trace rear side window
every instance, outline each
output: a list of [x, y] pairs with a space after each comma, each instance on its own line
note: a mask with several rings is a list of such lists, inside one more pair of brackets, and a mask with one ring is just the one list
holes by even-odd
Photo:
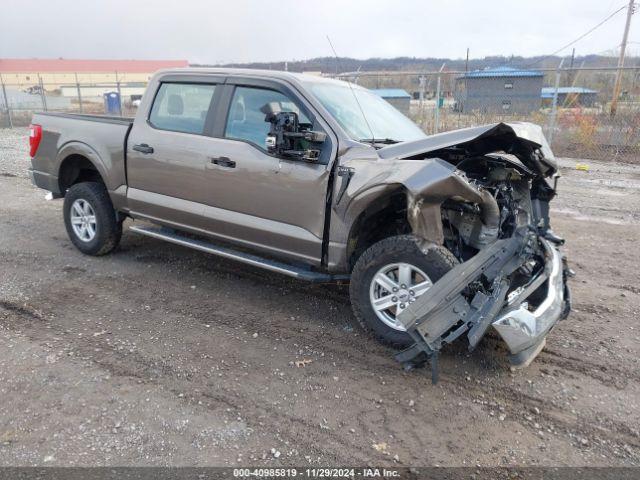
[[193, 84], [162, 83], [153, 104], [149, 118], [150, 122], [155, 128], [172, 131], [199, 134], [203, 133], [206, 118], [214, 93], [215, 85]]
[[276, 91], [262, 88], [242, 87], [236, 87], [228, 115], [225, 133], [226, 138], [243, 140], [248, 141], [266, 150], [266, 138], [270, 128], [270, 123], [265, 120], [264, 107], [271, 102], [278, 103], [282, 111], [298, 113], [300, 124], [311, 123], [308, 118], [288, 96]]

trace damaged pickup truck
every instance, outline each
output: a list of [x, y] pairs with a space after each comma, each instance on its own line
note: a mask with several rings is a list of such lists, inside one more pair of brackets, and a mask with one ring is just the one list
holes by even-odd
[[361, 325], [382, 342], [403, 350], [396, 357], [408, 368], [430, 361], [435, 373], [441, 347], [465, 335], [472, 349], [492, 326], [507, 344], [513, 366], [527, 365], [543, 347], [548, 331], [570, 312], [569, 269], [559, 248], [563, 241], [549, 227], [549, 203], [556, 193], [557, 165], [539, 127], [528, 123], [499, 123], [428, 136], [388, 103], [364, 88], [339, 81], [282, 72], [228, 69], [184, 69], [158, 72], [151, 80], [134, 119], [40, 112], [34, 116], [30, 139], [33, 182], [56, 198], [64, 197], [64, 221], [71, 241], [83, 253], [102, 256], [118, 247], [125, 218], [135, 219], [130, 231], [313, 282], [349, 282], [353, 310]]

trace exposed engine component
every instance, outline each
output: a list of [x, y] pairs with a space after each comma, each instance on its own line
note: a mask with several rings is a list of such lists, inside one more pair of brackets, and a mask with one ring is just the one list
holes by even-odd
[[449, 201], [443, 204], [442, 214], [445, 227], [445, 243], [462, 260], [469, 258], [483, 248], [499, 239], [511, 236], [517, 227], [526, 225], [534, 222], [530, 196], [530, 183], [533, 176], [524, 166], [518, 165], [507, 155], [492, 154], [483, 157], [463, 160], [456, 165], [479, 190], [482, 202], [477, 204]]

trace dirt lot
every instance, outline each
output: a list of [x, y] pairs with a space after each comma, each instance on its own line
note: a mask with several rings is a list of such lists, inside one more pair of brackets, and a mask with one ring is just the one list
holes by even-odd
[[463, 343], [446, 349], [441, 358], [441, 382], [432, 387], [427, 370], [404, 373], [389, 351], [364, 336], [354, 324], [345, 287], [311, 285], [126, 232], [117, 253], [103, 258], [85, 257], [72, 247], [65, 233], [59, 201], [47, 202], [25, 177], [27, 164], [25, 131], [0, 133], [0, 465], [440, 465], [444, 466], [553, 465], [640, 465], [640, 321], [639, 248], [640, 232], [640, 167], [590, 162], [590, 172], [575, 171], [575, 161], [565, 159], [563, 178], [553, 214], [556, 231], [568, 237], [566, 249], [577, 276], [572, 282], [576, 311], [550, 334], [547, 347], [526, 371], [509, 372], [502, 346], [488, 337], [474, 353], [468, 354]]

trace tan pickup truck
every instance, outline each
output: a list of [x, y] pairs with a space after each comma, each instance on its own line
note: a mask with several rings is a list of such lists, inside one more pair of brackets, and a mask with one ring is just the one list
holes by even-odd
[[103, 256], [117, 247], [126, 217], [136, 220], [128, 230], [314, 282], [349, 282], [353, 312], [363, 327], [391, 346], [405, 348], [396, 357], [409, 368], [434, 358], [443, 345], [465, 335], [473, 349], [490, 326], [496, 329], [508, 346], [513, 365], [527, 365], [543, 347], [546, 334], [571, 308], [566, 279], [570, 272], [558, 247], [564, 242], [549, 227], [549, 202], [555, 195], [557, 177], [554, 157], [538, 126], [525, 123], [499, 123], [427, 136], [420, 128], [371, 91], [345, 82], [284, 72], [224, 69], [182, 69], [157, 72], [150, 82], [135, 119], [71, 114], [41, 113], [34, 115], [30, 140], [33, 182], [57, 198], [64, 197], [64, 219], [71, 242], [83, 253]]

